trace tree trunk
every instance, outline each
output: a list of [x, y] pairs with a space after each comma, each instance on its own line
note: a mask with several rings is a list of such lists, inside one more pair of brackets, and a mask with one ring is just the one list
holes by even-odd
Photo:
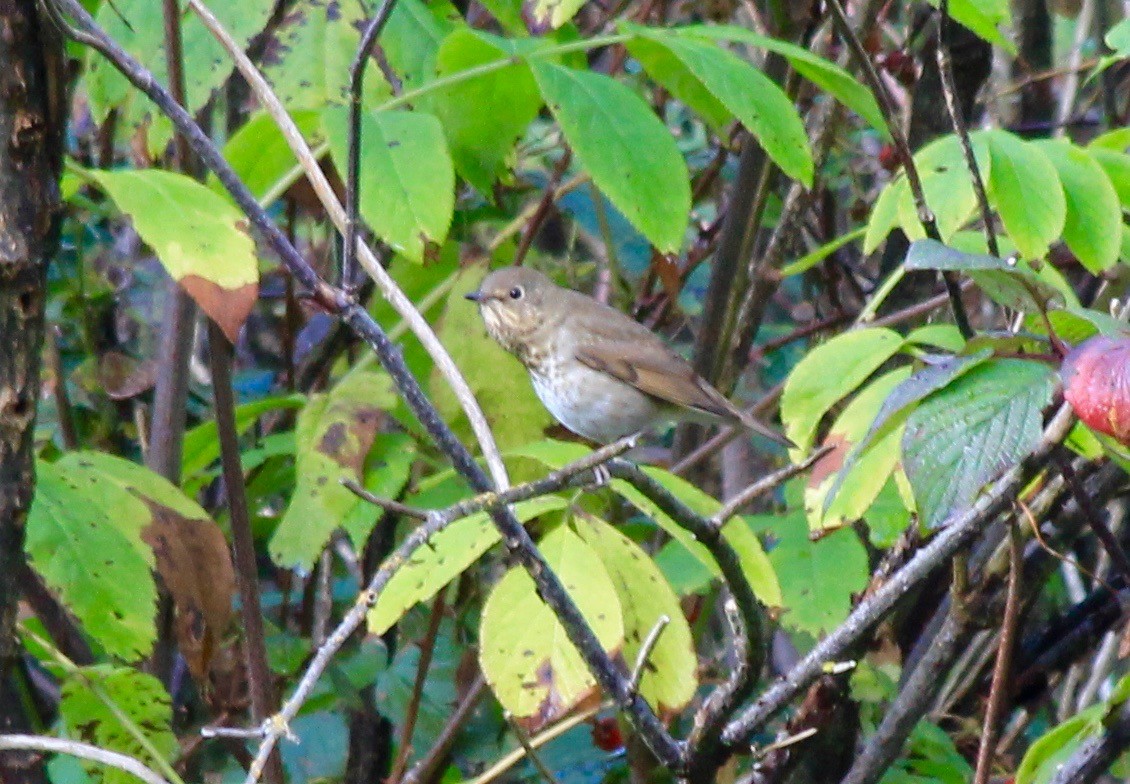
[[[0, 0], [0, 732], [28, 729], [13, 679], [22, 677], [19, 665], [20, 648], [14, 630], [19, 596], [25, 525], [34, 489], [34, 426], [39, 391], [40, 353], [43, 340], [47, 265], [54, 246], [63, 123], [62, 47], [48, 23], [38, 20], [35, 0]], [[6, 782], [43, 781], [42, 769], [25, 758], [12, 754], [0, 757], [0, 780]]]

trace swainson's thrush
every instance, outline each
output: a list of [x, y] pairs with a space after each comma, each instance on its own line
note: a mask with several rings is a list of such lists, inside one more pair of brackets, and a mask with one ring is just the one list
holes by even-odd
[[529, 371], [536, 394], [552, 415], [569, 430], [596, 442], [607, 443], [669, 420], [736, 423], [784, 445], [792, 446], [783, 436], [741, 411], [650, 330], [620, 312], [581, 293], [557, 286], [541, 273], [526, 268], [510, 267], [491, 272], [467, 298], [478, 303], [488, 333], [505, 349], [516, 356]]

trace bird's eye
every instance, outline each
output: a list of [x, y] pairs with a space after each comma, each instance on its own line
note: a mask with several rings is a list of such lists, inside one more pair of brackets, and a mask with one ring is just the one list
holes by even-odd
[[524, 294], [524, 290], [520, 287], [513, 287], [509, 292], [509, 297], [514, 300], [518, 300], [522, 298]]

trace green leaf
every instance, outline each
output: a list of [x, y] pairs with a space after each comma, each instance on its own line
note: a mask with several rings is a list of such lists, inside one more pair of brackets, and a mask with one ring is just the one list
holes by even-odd
[[[360, 41], [359, 25], [368, 17], [363, 4], [336, 0], [298, 0], [281, 23], [264, 56], [264, 74], [287, 109], [291, 111], [308, 110], [320, 112], [328, 105], [347, 105], [349, 101], [349, 81], [351, 64]], [[391, 90], [378, 68], [370, 67], [366, 69], [363, 96], [365, 105], [374, 105], [391, 95]]]
[[27, 520], [26, 549], [32, 565], [82, 625], [84, 630], [112, 656], [127, 660], [137, 660], [150, 652], [156, 636], [154, 620], [157, 594], [151, 570], [155, 565], [154, 555], [141, 539], [141, 530], [150, 518], [141, 501], [124, 493], [102, 476], [75, 466], [58, 466], [41, 462], [37, 465], [37, 491]]
[[[446, 300], [447, 306], [437, 333], [480, 403], [501, 449], [507, 449], [543, 437], [543, 430], [552, 423], [552, 418], [537, 398], [525, 368], [487, 335], [477, 307], [463, 298], [465, 294], [476, 289], [486, 271], [484, 265], [471, 265], [461, 271]], [[447, 421], [454, 422], [458, 433], [470, 436], [470, 429], [462, 409], [447, 383], [437, 371], [433, 371], [430, 386], [435, 403]]]
[[[459, 12], [446, 0], [436, 0], [426, 3], [421, 0], [398, 0], [380, 37], [381, 47], [388, 62], [400, 78], [405, 89], [414, 89], [431, 79], [435, 72], [436, 56], [446, 35], [458, 26], [463, 26]], [[348, 50], [351, 58], [356, 47]]]
[[[158, 83], [168, 84], [162, 5], [148, 0], [115, 0], [99, 6], [96, 16], [97, 23], [113, 40], [151, 72]], [[196, 14], [187, 12], [180, 14], [184, 84], [187, 109], [194, 114], [204, 106], [214, 91], [224, 83], [234, 68], [234, 63], [223, 47], [207, 29]], [[112, 108], [119, 108], [119, 123], [132, 132], [161, 117], [155, 106], [129, 83], [100, 53], [90, 49], [87, 55], [85, 84], [95, 117], [101, 122]], [[246, 2], [210, 4], [211, 10], [241, 49], [266, 26], [275, 4], [273, 0], [246, 0]], [[148, 127], [149, 150], [161, 150], [171, 137], [171, 125], [161, 121]]]
[[768, 555], [780, 579], [785, 612], [781, 616], [782, 624], [794, 630], [817, 636], [832, 630], [844, 620], [851, 610], [853, 595], [866, 587], [869, 575], [867, 553], [853, 530], [847, 529], [829, 532], [815, 541], [811, 540], [803, 511], [796, 509], [785, 515], [770, 515], [753, 518], [754, 527], [772, 534], [777, 542]]
[[[723, 537], [738, 554], [743, 572], [758, 598], [766, 605], [772, 607], [780, 605], [781, 595], [777, 577], [758, 539], [741, 518], [735, 517], [722, 528]], [[615, 479], [611, 484], [613, 490], [650, 518], [708, 569], [716, 577], [721, 575], [717, 564], [706, 548], [646, 496], [624, 480]], [[698, 514], [709, 518], [721, 508], [720, 502], [685, 480], [660, 468], [646, 466], [641, 469]]]
[[[482, 610], [479, 656], [483, 674], [502, 706], [533, 730], [563, 715], [594, 691], [596, 684], [554, 614], [536, 593], [535, 584], [523, 568], [510, 568], [492, 591]], [[611, 653], [618, 653], [624, 641], [622, 613], [614, 584], [596, 552], [565, 525], [559, 525], [538, 543], [545, 560], [560, 580], [604, 648]]]
[[623, 656], [626, 662], [635, 662], [646, 639], [662, 615], [670, 619], [649, 654], [640, 684], [640, 693], [659, 715], [676, 713], [688, 704], [695, 694], [697, 683], [697, 661], [690, 629], [676, 595], [654, 562], [637, 544], [604, 521], [590, 516], [574, 518], [577, 533], [600, 557], [612, 581], [623, 612], [624, 634]]
[[928, 270], [965, 271], [986, 269], [1007, 270], [1016, 267], [1015, 263], [1010, 264], [1007, 259], [985, 254], [966, 253], [931, 239], [920, 239], [911, 243], [904, 263], [907, 270]]
[[229, 201], [193, 179], [178, 173], [153, 169], [109, 171], [91, 170], [87, 172], [110, 197], [122, 212], [129, 215], [139, 236], [152, 248], [171, 277], [181, 285], [210, 317], [218, 323], [233, 342], [256, 300], [258, 292], [258, 262], [246, 217]]
[[[640, 36], [629, 39], [626, 45], [629, 51], [640, 63], [651, 78], [666, 89], [671, 95], [694, 111], [717, 133], [722, 133], [733, 119], [733, 114], [703, 83], [686, 65], [656, 40], [657, 36]], [[643, 28], [628, 28], [634, 30], [638, 29], [642, 34]]]
[[1003, 358], [981, 364], [924, 400], [908, 419], [903, 441], [903, 461], [923, 521], [930, 529], [941, 524], [951, 512], [965, 508], [972, 503], [983, 486], [1019, 462], [1039, 442], [1042, 410], [1049, 403], [1054, 383], [1054, 373], [1041, 363]]
[[[428, 545], [418, 549], [415, 555], [396, 570], [380, 594], [377, 602], [368, 614], [368, 627], [371, 634], [381, 635], [396, 623], [415, 605], [427, 601], [467, 569], [500, 540], [500, 535], [486, 512], [478, 512], [451, 524], [429, 539]], [[567, 508], [567, 502], [561, 496], [549, 495], [514, 504], [510, 509], [524, 523], [549, 512]]]
[[[975, 215], [978, 206], [969, 171], [959, 139], [951, 134], [931, 142], [913, 156], [920, 175], [926, 204], [934, 215], [939, 233], [943, 241], [947, 241]], [[911, 239], [922, 239], [925, 235], [910, 188], [905, 185], [899, 192], [898, 214], [901, 227]], [[996, 159], [989, 154], [989, 146], [983, 133], [975, 133], [969, 138], [982, 178], [990, 178], [995, 171]], [[900, 175], [899, 181], [905, 180], [905, 175]]]
[[886, 184], [872, 207], [864, 236], [863, 252], [866, 256], [872, 254], [899, 223], [899, 206], [909, 189], [904, 176], [899, 176]]
[[[492, 186], [506, 170], [508, 158], [542, 105], [540, 94], [528, 66], [520, 62], [488, 74], [458, 83], [438, 91], [433, 95], [430, 106], [439, 118], [449, 144], [456, 169], [466, 180], [484, 194], [490, 194]], [[502, 45], [505, 41], [477, 31], [462, 29], [453, 32], [445, 39], [437, 54], [437, 74], [442, 76], [466, 70], [486, 62], [498, 60], [508, 54]]]
[[[979, 37], [1003, 49], [1011, 55], [1017, 54], [1015, 44], [1002, 33], [1002, 28], [1007, 29], [1011, 22], [1010, 8], [1007, 0], [951, 0], [949, 7], [949, 12], [953, 20], [963, 25]], [[930, 4], [937, 7], [939, 0], [930, 0]]]
[[1016, 772], [1016, 784], [1046, 784], [1051, 781], [1055, 774], [1083, 743], [1103, 732], [1100, 709], [1104, 706], [1099, 704], [1080, 712], [1045, 733], [1029, 746]]
[[[217, 424], [210, 418], [186, 432], [183, 441], [181, 474], [187, 480], [202, 472], [220, 458], [220, 449]], [[279, 410], [290, 410], [301, 408], [306, 400], [305, 395], [297, 394], [269, 397], [236, 406], [235, 419], [237, 433], [244, 434], [266, 413]]]
[[789, 277], [803, 273], [814, 267], [838, 250], [848, 244], [863, 237], [866, 231], [865, 226], [860, 228], [850, 231], [822, 245], [818, 248], [796, 260], [784, 265], [779, 272], [782, 277]]
[[902, 348], [904, 341], [899, 334], [890, 329], [868, 328], [844, 333], [810, 351], [793, 370], [786, 382], [781, 401], [781, 414], [787, 437], [797, 445], [797, 453], [803, 455], [812, 445], [820, 421], [833, 405], [861, 385], [869, 376]]
[[1097, 274], [1117, 263], [1120, 250], [1120, 234], [1122, 215], [1117, 192], [1103, 168], [1086, 150], [1063, 140], [1042, 140], [1033, 142], [1049, 159], [1057, 171], [1065, 195], [1066, 212], [1063, 239], [1082, 264], [1091, 272]]
[[[907, 379], [912, 371], [909, 367], [902, 367], [882, 375], [866, 386], [855, 396], [832, 425], [825, 442], [834, 445], [835, 450], [822, 461], [831, 469], [843, 461], [843, 467], [836, 473], [818, 482], [815, 477], [825, 472], [816, 472], [805, 492], [805, 504], [810, 526], [815, 532], [839, 527], [861, 518], [877, 497], [898, 464], [902, 417], [892, 421], [862, 449], [856, 450], [855, 446], [864, 444], [872, 425], [877, 419], [883, 403], [896, 386]], [[845, 455], [857, 457], [850, 465], [845, 459]]]
[[[859, 462], [861, 457], [874, 442], [881, 438], [893, 437], [897, 457], [898, 443], [902, 438], [897, 436], [897, 426], [904, 421], [909, 408], [991, 357], [991, 350], [984, 350], [969, 356], [955, 356], [942, 358], [930, 357], [926, 361], [933, 362], [899, 383], [886, 397], [863, 437], [856, 439], [824, 501], [825, 514], [843, 482]], [[833, 432], [847, 432], [838, 429], [833, 426]], [[848, 419], [846, 410], [841, 419]]]
[[651, 34], [651, 38], [672, 52], [707, 89], [757, 137], [771, 159], [789, 176], [811, 188], [813, 173], [813, 161], [808, 147], [806, 130], [790, 99], [778, 85], [752, 66], [728, 51], [690, 36]]
[[1052, 242], [1059, 238], [1064, 228], [1067, 208], [1063, 189], [1055, 167], [1041, 148], [1001, 129], [984, 132], [989, 145], [992, 163], [987, 182], [988, 192], [1009, 235], [1024, 258], [1035, 259], [1043, 258]]
[[[274, 120], [264, 111], [258, 111], [233, 134], [224, 147], [222, 154], [255, 197], [261, 201], [278, 188], [279, 184], [287, 180], [298, 165], [297, 160]], [[320, 116], [316, 111], [292, 111], [290, 115], [306, 141], [314, 148], [323, 143]], [[209, 187], [226, 197], [227, 193], [214, 174], [210, 172], [208, 180]]]
[[[413, 260], [423, 261], [425, 248], [430, 243], [443, 244], [450, 227], [454, 205], [454, 171], [441, 124], [435, 116], [415, 111], [363, 112], [361, 121], [360, 196], [360, 212], [372, 229], [393, 248]], [[323, 116], [323, 123], [338, 171], [347, 171], [348, 147], [348, 111], [343, 108], [330, 108]]]
[[581, 71], [535, 60], [531, 65], [541, 92], [579, 161], [590, 173], [595, 184], [630, 222], [662, 252], [676, 252], [681, 246], [686, 232], [691, 200], [686, 165], [668, 130], [639, 96], [626, 86], [603, 74]]
[[736, 41], [779, 54], [786, 59], [799, 74], [855, 112], [888, 139], [889, 133], [885, 119], [871, 91], [848, 72], [834, 63], [819, 56], [808, 50], [785, 41], [757, 34], [750, 30], [734, 25], [693, 25], [664, 32], [674, 35], [698, 36], [718, 40]]
[[310, 569], [333, 532], [361, 500], [341, 484], [342, 479], [361, 481], [366, 460], [375, 438], [382, 411], [391, 407], [396, 400], [389, 377], [379, 373], [355, 371], [346, 376], [325, 394], [311, 396], [298, 417], [296, 428], [296, 484], [291, 501], [270, 542], [271, 558], [280, 566]]
[[1118, 150], [1113, 150], [1100, 147], [1093, 147], [1088, 150], [1092, 156], [1103, 168], [1116, 191], [1120, 203], [1124, 209], [1130, 209], [1130, 155]]
[[[146, 765], [153, 766], [155, 761], [149, 751], [114, 712], [104, 699], [108, 700], [139, 729], [150, 747], [170, 763], [181, 749], [172, 730], [172, 704], [168, 693], [157, 677], [129, 668], [103, 664], [82, 668], [63, 682], [59, 710], [70, 735], [99, 747], [133, 756]], [[118, 769], [91, 765], [88, 769], [99, 774], [98, 779], [104, 784], [137, 784], [138, 779]]]

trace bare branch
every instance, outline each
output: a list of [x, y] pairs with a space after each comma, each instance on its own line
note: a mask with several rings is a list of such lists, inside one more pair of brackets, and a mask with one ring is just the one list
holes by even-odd
[[136, 758], [128, 755], [112, 751], [78, 741], [42, 736], [18, 734], [0, 735], [0, 751], [11, 750], [25, 750], [61, 753], [106, 765], [130, 773], [148, 784], [170, 784], [167, 780]]

